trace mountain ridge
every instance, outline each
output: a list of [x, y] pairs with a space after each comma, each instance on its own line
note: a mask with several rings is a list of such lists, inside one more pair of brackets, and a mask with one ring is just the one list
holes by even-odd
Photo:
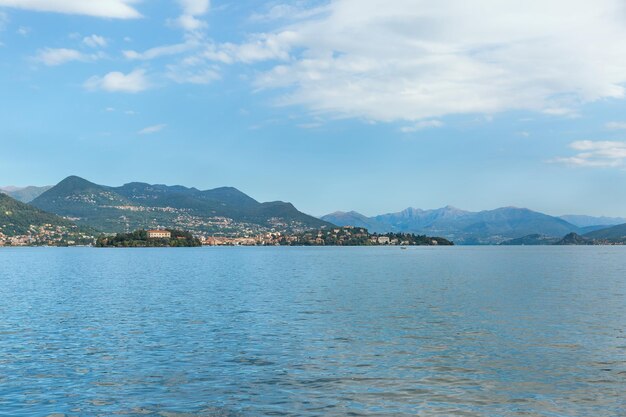
[[320, 217], [325, 220], [340, 226], [348, 226], [352, 225], [362, 227], [366, 224], [374, 225], [372, 231], [381, 233], [390, 232], [404, 232], [442, 236], [461, 244], [496, 244], [512, 239], [520, 238], [531, 235], [539, 235], [549, 237], [559, 238], [573, 232], [579, 232], [583, 233], [587, 231], [559, 217], [552, 216], [525, 208], [511, 206], [473, 212], [464, 210], [451, 206], [447, 206], [437, 209], [430, 209], [426, 210], [410, 207], [399, 212], [368, 217], [354, 211], [350, 212], [336, 212]]
[[244, 234], [253, 234], [271, 231], [297, 231], [332, 226], [332, 224], [299, 211], [291, 203], [279, 201], [261, 203], [234, 187], [223, 187], [207, 190], [201, 190], [178, 185], [151, 184], [140, 182], [130, 182], [117, 187], [96, 184], [78, 176], [73, 175], [64, 179], [32, 201], [32, 205], [46, 211], [63, 216], [83, 225], [88, 225], [104, 232], [122, 232], [135, 229], [164, 227], [177, 228], [203, 233]]

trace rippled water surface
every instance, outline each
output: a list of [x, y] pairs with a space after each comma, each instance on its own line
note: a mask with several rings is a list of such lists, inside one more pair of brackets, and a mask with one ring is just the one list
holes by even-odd
[[212, 248], [176, 249], [0, 248], [0, 416], [256, 416], [279, 415], [308, 416], [382, 415], [397, 416], [626, 416], [626, 247], [458, 247], [450, 248]]

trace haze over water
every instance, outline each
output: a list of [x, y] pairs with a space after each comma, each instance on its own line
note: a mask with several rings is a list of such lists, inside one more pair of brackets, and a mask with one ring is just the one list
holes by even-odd
[[626, 414], [626, 249], [621, 247], [556, 247], [350, 248], [266, 248], [135, 249], [117, 250], [82, 248], [4, 248], [0, 250], [0, 416], [45, 416], [56, 413], [72, 416], [186, 416], [342, 416], [346, 415], [443, 416], [617, 416]]

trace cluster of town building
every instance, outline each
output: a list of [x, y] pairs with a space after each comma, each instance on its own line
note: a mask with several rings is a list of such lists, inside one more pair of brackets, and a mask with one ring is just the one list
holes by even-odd
[[[296, 233], [272, 232], [244, 235], [239, 237], [198, 234], [193, 234], [203, 245], [214, 246], [325, 246], [356, 246], [379, 245], [408, 245], [419, 244], [438, 245], [437, 240], [432, 240], [416, 242], [414, 235], [394, 234], [381, 235], [369, 233], [367, 229], [358, 227], [346, 226], [344, 227], [324, 228], [320, 230], [312, 230]], [[0, 232], [0, 246], [75, 245], [90, 245], [95, 241], [95, 237], [71, 228], [46, 224], [39, 227], [31, 226], [28, 234], [16, 236], [7, 236]], [[171, 239], [172, 234], [169, 230], [158, 228], [146, 231], [147, 239]]]
[[[292, 245], [323, 246], [327, 245], [340, 246], [392, 245], [411, 245], [416, 243], [413, 235], [386, 235], [370, 234], [366, 228], [347, 226], [334, 228], [290, 234], [278, 232], [274, 232], [244, 237], [233, 237], [199, 236], [200, 240], [204, 245], [219, 246], [256, 246], [261, 245], [265, 246]], [[432, 239], [425, 243], [431, 245], [437, 245], [439, 241]], [[421, 240], [420, 244], [425, 244]]]
[[31, 226], [28, 233], [19, 235], [7, 236], [0, 231], [0, 246], [56, 246], [92, 244], [95, 238], [94, 236], [75, 230], [73, 227], [57, 226], [49, 224], [45, 224], [40, 226]]

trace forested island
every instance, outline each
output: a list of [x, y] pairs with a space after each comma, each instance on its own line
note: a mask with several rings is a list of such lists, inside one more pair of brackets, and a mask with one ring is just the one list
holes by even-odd
[[190, 233], [186, 231], [174, 230], [169, 229], [165, 231], [155, 231], [158, 235], [164, 237], [151, 237], [149, 231], [143, 230], [139, 230], [129, 233], [119, 233], [114, 236], [101, 236], [96, 240], [95, 247], [163, 247], [197, 247], [202, 245], [201, 241]]

